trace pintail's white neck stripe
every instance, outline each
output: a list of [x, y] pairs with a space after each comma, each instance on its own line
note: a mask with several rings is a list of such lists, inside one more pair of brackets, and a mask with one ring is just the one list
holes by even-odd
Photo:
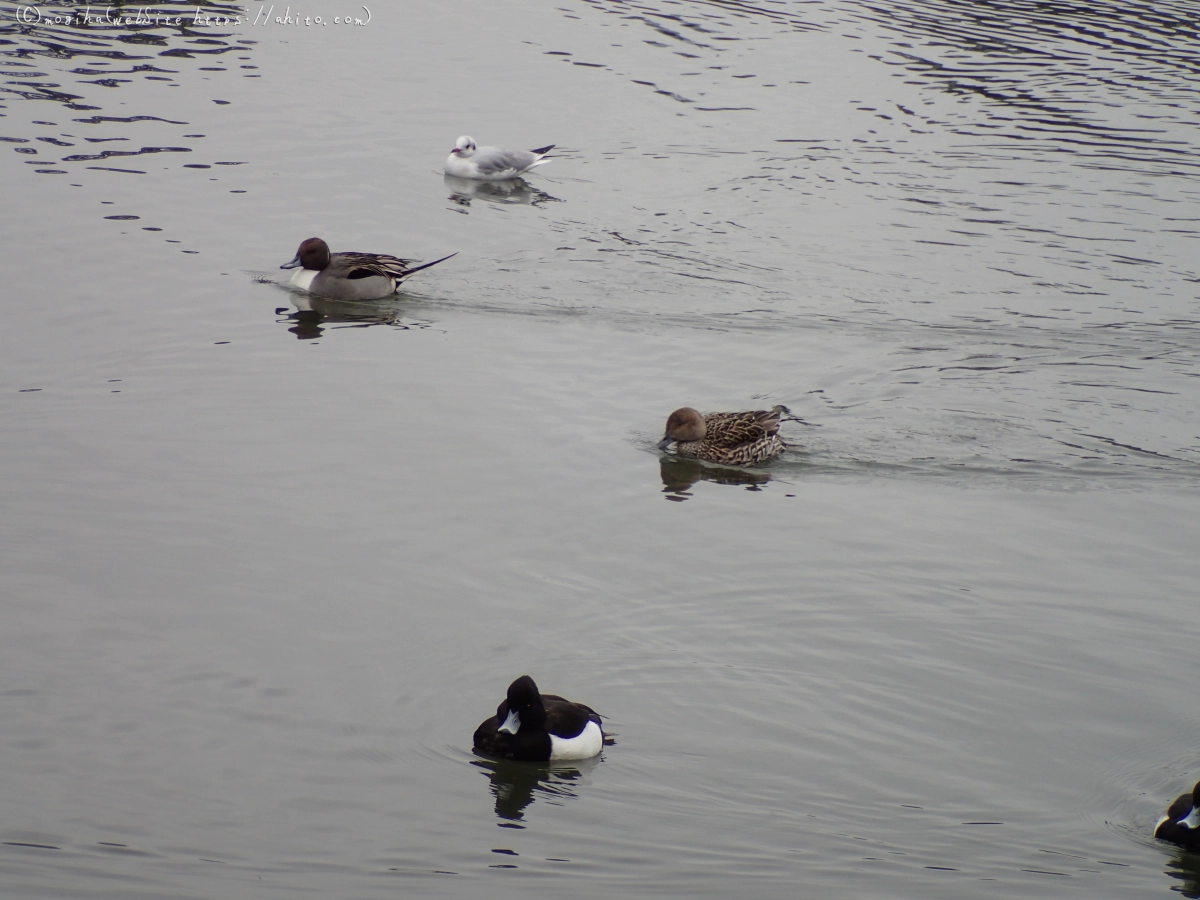
[[315, 278], [321, 271], [315, 270], [300, 268], [292, 276], [289, 282], [302, 290], [309, 290], [312, 283]]
[[1200, 829], [1200, 807], [1193, 806], [1188, 816], [1178, 823], [1190, 829]]

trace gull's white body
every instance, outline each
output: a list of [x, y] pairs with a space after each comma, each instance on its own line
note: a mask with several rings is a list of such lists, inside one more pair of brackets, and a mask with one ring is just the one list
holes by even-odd
[[460, 136], [446, 161], [444, 173], [460, 178], [489, 181], [502, 181], [515, 178], [550, 160], [544, 158], [554, 145], [531, 150], [506, 150], [495, 147], [476, 147], [474, 140], [468, 136]]

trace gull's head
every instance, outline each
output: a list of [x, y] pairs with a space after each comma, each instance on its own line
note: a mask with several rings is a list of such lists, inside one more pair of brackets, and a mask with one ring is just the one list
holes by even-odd
[[462, 158], [468, 158], [476, 152], [476, 145], [473, 139], [469, 136], [464, 135], [459, 137], [454, 148], [452, 149], [451, 154], [455, 154]]

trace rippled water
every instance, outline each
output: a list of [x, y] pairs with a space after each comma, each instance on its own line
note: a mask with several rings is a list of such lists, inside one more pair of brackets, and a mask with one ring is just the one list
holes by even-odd
[[[521, 2], [490, 7], [289, 8], [195, 3], [123, 8], [133, 23], [94, 20], [98, 7], [0, 5], [0, 157], [8, 321], [0, 340], [3, 739], [0, 882], [11, 897], [523, 895], [854, 896], [1200, 896], [1200, 864], [1149, 837], [1165, 804], [1199, 777], [1193, 680], [1200, 570], [1200, 277], [1196, 269], [1200, 19], [1192, 4], [982, 2]], [[556, 767], [495, 765], [471, 754], [470, 735], [520, 673], [602, 712], [616, 741], [596, 761]], [[786, 457], [760, 470], [723, 469], [654, 454], [665, 416], [679, 405], [739, 410], [780, 403], [795, 411]], [[429, 258], [459, 252], [388, 302], [344, 305], [291, 293], [278, 267], [313, 233], [335, 247]], [[461, 133], [504, 146], [558, 145], [555, 161], [521, 183], [483, 186], [442, 176], [442, 160]]]

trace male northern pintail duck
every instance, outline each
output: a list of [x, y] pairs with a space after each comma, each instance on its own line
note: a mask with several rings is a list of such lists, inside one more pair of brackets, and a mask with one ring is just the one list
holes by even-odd
[[591, 758], [600, 753], [605, 740], [599, 715], [588, 706], [566, 700], [560, 696], [540, 693], [532, 677], [525, 675], [517, 679], [509, 686], [506, 699], [500, 704], [495, 715], [482, 722], [474, 734], [474, 747], [478, 751], [491, 756], [515, 760], [538, 761], [577, 760]]
[[450, 258], [455, 254], [418, 266], [412, 266], [413, 261], [388, 255], [354, 252], [331, 253], [325, 241], [316, 237], [303, 240], [294, 259], [280, 266], [281, 270], [300, 267], [290, 280], [292, 285], [315, 294], [337, 300], [359, 301], [381, 299], [394, 293], [402, 280], [413, 274]]
[[467, 179], [499, 181], [515, 178], [549, 161], [543, 157], [556, 145], [550, 145], [532, 150], [506, 150], [490, 146], [477, 147], [472, 137], [463, 135], [459, 137], [445, 164], [445, 174]]
[[663, 439], [657, 445], [660, 450], [666, 450], [671, 443], [675, 443], [677, 455], [697, 458], [728, 465], [745, 465], [768, 460], [782, 452], [787, 446], [778, 435], [781, 414], [791, 414], [786, 406], [776, 405], [769, 411], [760, 410], [731, 413], [711, 413], [703, 416], [693, 408], [687, 407], [676, 410], [668, 418]]
[[1180, 795], [1169, 807], [1166, 814], [1158, 822], [1154, 833], [1155, 837], [1178, 845], [1190, 850], [1200, 851], [1200, 782], [1198, 782], [1191, 793]]

